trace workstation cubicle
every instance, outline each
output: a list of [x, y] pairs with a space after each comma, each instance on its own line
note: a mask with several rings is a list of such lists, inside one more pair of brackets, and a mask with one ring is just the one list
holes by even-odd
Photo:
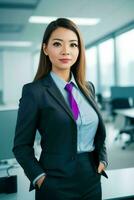
[[[17, 106], [9, 105], [10, 106], [5, 105], [1, 105], [0, 108], [0, 200], [12, 200], [21, 199], [21, 198], [26, 200], [33, 199], [34, 197], [34, 191], [30, 193], [28, 191], [29, 185], [30, 183], [26, 177], [22, 169], [14, 157], [12, 150], [13, 146], [13, 142], [17, 117], [18, 108]], [[37, 146], [40, 140], [40, 137], [38, 131], [36, 135], [35, 148], [35, 152], [37, 157], [39, 156], [40, 150]], [[24, 193], [28, 194], [24, 196], [27, 196], [23, 198]], [[27, 185], [27, 187], [24, 186]]]
[[122, 147], [122, 149], [125, 149], [126, 147], [134, 142], [134, 87], [132, 86], [122, 87], [117, 86], [113, 86], [112, 88], [111, 86], [111, 97], [110, 101], [112, 114], [114, 117], [114, 121], [117, 127], [119, 123], [119, 133], [114, 140], [121, 139], [121, 136], [125, 133], [126, 135], [127, 133], [130, 138], [128, 141], [126, 141]]
[[116, 106], [117, 109], [118, 108], [122, 108], [133, 107], [134, 105], [134, 86], [125, 86], [127, 87], [123, 86], [125, 87], [121, 86], [112, 86], [111, 89], [111, 94], [110, 99], [111, 97], [111, 103], [114, 103], [113, 107], [115, 104], [114, 110]]
[[0, 162], [1, 162], [8, 159], [14, 158], [11, 147], [12, 147], [13, 143], [13, 138], [15, 130], [15, 126], [17, 117], [17, 107], [13, 106], [1, 106], [0, 109]]
[[17, 107], [15, 106], [6, 106], [2, 105], [4, 106], [0, 106], [0, 200], [4, 194], [2, 193], [6, 193], [10, 194], [18, 192], [17, 191], [17, 176], [12, 174], [11, 176], [10, 172], [10, 169], [15, 166], [16, 161], [15, 161], [13, 153], [12, 154], [13, 138], [15, 130], [15, 125], [17, 117]]

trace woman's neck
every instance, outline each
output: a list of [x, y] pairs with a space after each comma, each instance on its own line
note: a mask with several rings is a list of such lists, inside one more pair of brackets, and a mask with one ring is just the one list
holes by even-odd
[[51, 70], [61, 78], [67, 82], [69, 81], [71, 77], [70, 78], [71, 73], [70, 75], [70, 70], [68, 71], [59, 71]]

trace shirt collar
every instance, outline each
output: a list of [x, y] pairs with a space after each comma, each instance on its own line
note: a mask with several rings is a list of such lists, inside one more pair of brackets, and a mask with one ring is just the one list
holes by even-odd
[[77, 84], [74, 77], [73, 73], [71, 71], [71, 78], [69, 82], [67, 82], [63, 79], [57, 75], [57, 74], [52, 71], [50, 73], [51, 76], [58, 86], [60, 86], [58, 85], [62, 86], [64, 89], [67, 83], [71, 83], [72, 82], [75, 87], [78, 88]]
[[78, 88], [77, 84], [74, 77], [73, 73], [71, 71], [71, 78], [69, 82], [70, 84], [72, 82], [75, 87]]

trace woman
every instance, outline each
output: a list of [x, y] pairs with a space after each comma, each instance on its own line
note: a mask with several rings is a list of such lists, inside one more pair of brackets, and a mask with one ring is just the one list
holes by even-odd
[[[92, 84], [85, 81], [85, 51], [81, 36], [77, 27], [72, 21], [64, 18], [60, 18], [55, 21], [51, 22], [46, 29], [42, 42], [39, 65], [37, 73], [33, 82], [25, 85], [23, 88], [22, 96], [19, 107], [13, 151], [17, 160], [23, 168], [27, 176], [31, 182], [30, 190], [36, 188], [36, 200], [73, 200], [77, 199], [88, 200], [100, 200], [102, 197], [101, 191], [100, 174], [106, 175], [104, 171], [107, 164], [107, 160], [105, 144], [105, 128], [94, 98], [94, 88]], [[35, 138], [36, 130], [38, 130], [41, 136], [41, 147], [42, 149], [39, 161], [35, 158], [33, 146]]]

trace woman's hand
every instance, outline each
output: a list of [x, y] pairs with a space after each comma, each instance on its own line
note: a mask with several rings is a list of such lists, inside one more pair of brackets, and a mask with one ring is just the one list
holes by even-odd
[[40, 189], [41, 186], [45, 178], [45, 175], [44, 175], [38, 179], [36, 183], [39, 189]]
[[98, 173], [101, 173], [104, 169], [105, 171], [105, 164], [101, 162], [100, 161], [98, 168]]

